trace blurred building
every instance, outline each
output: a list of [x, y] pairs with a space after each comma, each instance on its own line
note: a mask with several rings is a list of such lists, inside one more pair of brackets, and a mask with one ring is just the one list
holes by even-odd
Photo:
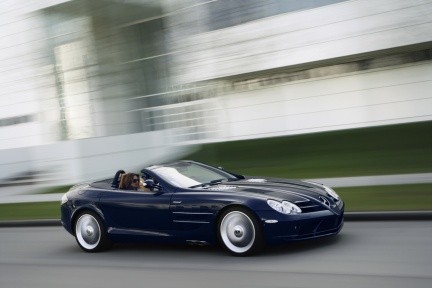
[[116, 168], [129, 168], [180, 155], [186, 150], [178, 145], [285, 135], [399, 123], [431, 120], [432, 92], [432, 1], [364, 0], [247, 0], [183, 0], [70, 0], [20, 0], [0, 2], [0, 76], [0, 165], [3, 178], [29, 171], [56, 171], [59, 182], [80, 180], [113, 174]]

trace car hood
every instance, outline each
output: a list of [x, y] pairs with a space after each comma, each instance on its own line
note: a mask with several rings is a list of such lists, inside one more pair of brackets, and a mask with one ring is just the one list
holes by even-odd
[[325, 196], [328, 194], [324, 189], [323, 185], [316, 183], [299, 180], [257, 177], [246, 177], [246, 179], [234, 181], [226, 182], [208, 187], [206, 190], [229, 191], [236, 193], [243, 193], [254, 194], [268, 198], [292, 201], [300, 201], [305, 200], [304, 198], [310, 199], [310, 198], [318, 200], [320, 196]]

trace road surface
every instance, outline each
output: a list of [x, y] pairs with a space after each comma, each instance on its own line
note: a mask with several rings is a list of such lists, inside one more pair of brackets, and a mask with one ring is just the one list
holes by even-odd
[[198, 287], [202, 288], [223, 287], [362, 287], [401, 287], [405, 288], [432, 287], [432, 221], [384, 221], [378, 222], [347, 222], [339, 236], [269, 248], [257, 256], [240, 258], [230, 256], [220, 249], [213, 247], [194, 247], [182, 245], [117, 245], [107, 252], [91, 254], [82, 252], [78, 247], [73, 237], [60, 227], [0, 228], [0, 287], [30, 287], [35, 288], [58, 287]]

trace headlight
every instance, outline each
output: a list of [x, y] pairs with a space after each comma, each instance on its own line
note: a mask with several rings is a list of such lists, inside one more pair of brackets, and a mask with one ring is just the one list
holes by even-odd
[[68, 200], [66, 193], [62, 196], [61, 201], [61, 205], [65, 204]]
[[286, 201], [280, 202], [273, 200], [269, 200], [271, 199], [267, 200], [267, 204], [272, 208], [277, 211], [283, 214], [297, 214], [302, 212], [300, 208], [296, 205], [290, 202]]
[[340, 196], [331, 188], [326, 186], [323, 186], [326, 192], [332, 197], [336, 200], [338, 201], [340, 200]]

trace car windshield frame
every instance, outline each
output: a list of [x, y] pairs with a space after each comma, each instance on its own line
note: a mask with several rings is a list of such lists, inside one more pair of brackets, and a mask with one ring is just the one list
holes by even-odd
[[176, 187], [183, 188], [193, 188], [209, 186], [224, 182], [233, 181], [240, 179], [239, 176], [218, 168], [194, 162], [176, 162], [171, 164], [159, 165], [151, 169], [153, 173], [169, 184]]

